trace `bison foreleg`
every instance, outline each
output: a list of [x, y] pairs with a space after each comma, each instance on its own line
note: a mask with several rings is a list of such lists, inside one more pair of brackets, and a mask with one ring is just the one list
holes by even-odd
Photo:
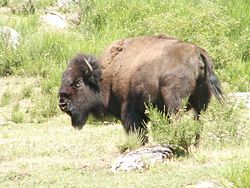
[[147, 135], [148, 131], [146, 125], [146, 121], [147, 121], [144, 114], [141, 114], [138, 112], [133, 108], [126, 105], [126, 107], [123, 107], [121, 114], [121, 119], [123, 126], [123, 127], [127, 134], [130, 134], [137, 133], [143, 145], [148, 141]]

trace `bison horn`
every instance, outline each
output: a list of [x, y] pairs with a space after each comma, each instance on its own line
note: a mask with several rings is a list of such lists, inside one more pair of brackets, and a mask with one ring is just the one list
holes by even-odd
[[92, 72], [93, 72], [93, 69], [89, 62], [88, 62], [86, 58], [83, 57], [84, 60], [87, 66], [89, 71]]

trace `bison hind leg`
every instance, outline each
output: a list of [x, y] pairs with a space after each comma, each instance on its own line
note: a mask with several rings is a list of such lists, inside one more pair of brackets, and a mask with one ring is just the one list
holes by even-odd
[[[188, 111], [193, 108], [194, 112], [194, 118], [195, 120], [199, 120], [200, 115], [202, 110], [204, 111], [206, 110], [211, 97], [207, 89], [207, 88], [203, 87], [202, 92], [201, 90], [197, 90], [191, 95], [190, 96], [187, 103], [186, 107], [186, 111]], [[207, 93], [206, 91], [207, 90]]]
[[[187, 103], [186, 111], [187, 111], [193, 108], [194, 112], [194, 120], [199, 120], [200, 116], [202, 110], [206, 110], [207, 107], [211, 97], [210, 96], [208, 90], [206, 93], [206, 89], [204, 86], [203, 89], [197, 90], [191, 95], [190, 96]], [[195, 146], [198, 147], [200, 142], [200, 133], [197, 133], [195, 139]]]

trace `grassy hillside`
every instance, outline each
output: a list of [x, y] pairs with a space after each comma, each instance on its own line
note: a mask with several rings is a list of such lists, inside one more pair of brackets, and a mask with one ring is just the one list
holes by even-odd
[[39, 17], [44, 14], [46, 10], [56, 6], [56, 0], [0, 0], [0, 26], [9, 26], [21, 33], [20, 46], [15, 50], [7, 47], [0, 42], [0, 187], [128, 187], [132, 185], [136, 187], [191, 187], [199, 181], [210, 181], [222, 187], [230, 187], [231, 183], [238, 187], [249, 187], [249, 179], [250, 155], [249, 144], [250, 124], [249, 113], [240, 103], [230, 102], [224, 107], [213, 101], [208, 110], [204, 113], [200, 123], [194, 122], [184, 116], [181, 120], [174, 123], [170, 133], [162, 134], [165, 123], [160, 114], [151, 111], [152, 127], [155, 123], [160, 129], [152, 129], [151, 137], [155, 139], [151, 144], [169, 142], [186, 146], [193, 143], [193, 125], [202, 125], [202, 138], [200, 148], [196, 151], [192, 151], [188, 156], [176, 158], [164, 164], [158, 164], [145, 171], [113, 174], [110, 170], [110, 165], [119, 154], [119, 149], [129, 144], [120, 124], [99, 127], [100, 123], [91, 120], [85, 128], [79, 132], [70, 127], [69, 117], [61, 113], [57, 107], [58, 97], [58, 90], [62, 73], [72, 55], [80, 51], [98, 56], [108, 44], [115, 40], [123, 38], [164, 33], [175, 36], [182, 40], [194, 43], [206, 49], [214, 61], [215, 69], [226, 93], [241, 91], [250, 91], [250, 0], [172, 0], [168, 1], [156, 0], [82, 0], [77, 4], [58, 10], [63, 14], [78, 12], [82, 21], [79, 25], [71, 24], [66, 30], [58, 30], [43, 25]]
[[[9, 7], [17, 13], [0, 13], [0, 25], [8, 26], [12, 27], [21, 33], [21, 46], [15, 51], [6, 48], [0, 44], [0, 75], [4, 76], [9, 75], [24, 75], [37, 77], [41, 78], [41, 84], [43, 96], [51, 101], [53, 108], [55, 102], [62, 71], [65, 69], [67, 60], [75, 53], [80, 51], [98, 56], [108, 44], [115, 40], [122, 38], [163, 33], [175, 36], [182, 40], [195, 43], [206, 49], [214, 60], [215, 67], [220, 79], [223, 83], [224, 87], [226, 91], [249, 91], [250, 79], [250, 39], [249, 35], [250, 15], [250, 4], [248, 0], [231, 0], [230, 2], [222, 0], [206, 1], [191, 1], [187, 0], [175, 1], [154, 1], [146, 0], [129, 1], [121, 0], [115, 1], [111, 0], [107, 1], [101, 0], [82, 0], [79, 5], [75, 5], [66, 10], [61, 10], [62, 13], [67, 12], [78, 12], [81, 17], [81, 23], [78, 25], [74, 25], [67, 30], [61, 31], [50, 29], [41, 23], [39, 16], [52, 6], [56, 6], [56, 1], [49, 0], [45, 1], [33, 1], [34, 12], [29, 10], [30, 4], [24, 3], [26, 1], [12, 0], [14, 1], [2, 0], [0, 5]], [[36, 109], [41, 110], [38, 104], [43, 102], [41, 98], [36, 98]], [[55, 109], [49, 116], [55, 115], [59, 112]], [[27, 7], [20, 10], [15, 7]]]

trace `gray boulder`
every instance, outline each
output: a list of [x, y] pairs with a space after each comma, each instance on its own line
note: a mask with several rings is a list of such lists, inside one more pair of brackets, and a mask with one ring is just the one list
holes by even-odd
[[8, 48], [17, 49], [20, 44], [20, 35], [17, 31], [12, 28], [4, 26], [2, 27], [0, 27], [0, 35], [3, 43], [6, 48]]
[[56, 29], [65, 29], [69, 26], [68, 25], [64, 16], [59, 13], [55, 11], [50, 11], [46, 12], [46, 14], [41, 16], [40, 18], [42, 22], [42, 24], [46, 26], [50, 26]]
[[170, 146], [166, 145], [162, 145], [164, 146], [145, 147], [141, 148], [138, 149], [122, 155], [118, 157], [112, 166], [112, 170], [113, 172], [120, 171], [127, 171], [143, 169], [147, 168], [151, 165], [157, 162], [161, 162], [161, 163], [173, 157], [173, 152]]

